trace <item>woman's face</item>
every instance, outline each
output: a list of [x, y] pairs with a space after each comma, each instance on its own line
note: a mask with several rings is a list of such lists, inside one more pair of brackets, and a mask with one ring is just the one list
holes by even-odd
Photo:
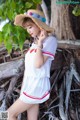
[[30, 21], [26, 22], [24, 26], [25, 28], [25, 30], [26, 28], [28, 32], [31, 36], [32, 37], [34, 38], [40, 34], [40, 30], [38, 26], [32, 22], [31, 21], [29, 22]]

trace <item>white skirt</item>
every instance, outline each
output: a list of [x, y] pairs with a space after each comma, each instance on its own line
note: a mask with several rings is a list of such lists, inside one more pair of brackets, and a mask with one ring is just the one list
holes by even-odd
[[26, 103], [35, 104], [36, 102], [36, 104], [45, 102], [45, 101], [49, 99], [50, 95], [50, 91], [49, 93], [50, 89], [50, 83], [49, 78], [46, 77], [42, 78], [34, 77], [26, 76], [28, 77], [24, 77], [22, 86], [21, 93], [19, 98], [24, 102]]

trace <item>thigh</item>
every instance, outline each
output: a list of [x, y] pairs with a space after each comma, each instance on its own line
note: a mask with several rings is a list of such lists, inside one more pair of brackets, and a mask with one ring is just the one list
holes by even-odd
[[17, 99], [11, 106], [7, 111], [10, 112], [8, 113], [12, 115], [19, 116], [17, 115], [29, 109], [33, 106], [33, 104], [29, 104], [25, 103], [19, 99]]
[[37, 104], [33, 105], [30, 109], [27, 110], [27, 114], [28, 120], [38, 120], [39, 108], [39, 104]]

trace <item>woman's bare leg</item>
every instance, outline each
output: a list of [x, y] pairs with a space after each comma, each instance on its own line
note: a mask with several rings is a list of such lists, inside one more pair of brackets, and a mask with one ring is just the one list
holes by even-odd
[[39, 106], [40, 105], [36, 104], [27, 110], [27, 114], [28, 120], [38, 120], [39, 108]]
[[17, 116], [21, 113], [29, 109], [35, 105], [33, 104], [29, 104], [25, 103], [19, 99], [17, 100], [16, 100], [14, 104], [7, 110], [9, 114], [9, 119], [7, 120], [17, 120]]

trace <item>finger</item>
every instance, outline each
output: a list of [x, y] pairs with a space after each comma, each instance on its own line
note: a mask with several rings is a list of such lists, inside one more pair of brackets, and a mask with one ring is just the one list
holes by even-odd
[[43, 29], [43, 31], [41, 31], [41, 35], [46, 35], [46, 33]]

